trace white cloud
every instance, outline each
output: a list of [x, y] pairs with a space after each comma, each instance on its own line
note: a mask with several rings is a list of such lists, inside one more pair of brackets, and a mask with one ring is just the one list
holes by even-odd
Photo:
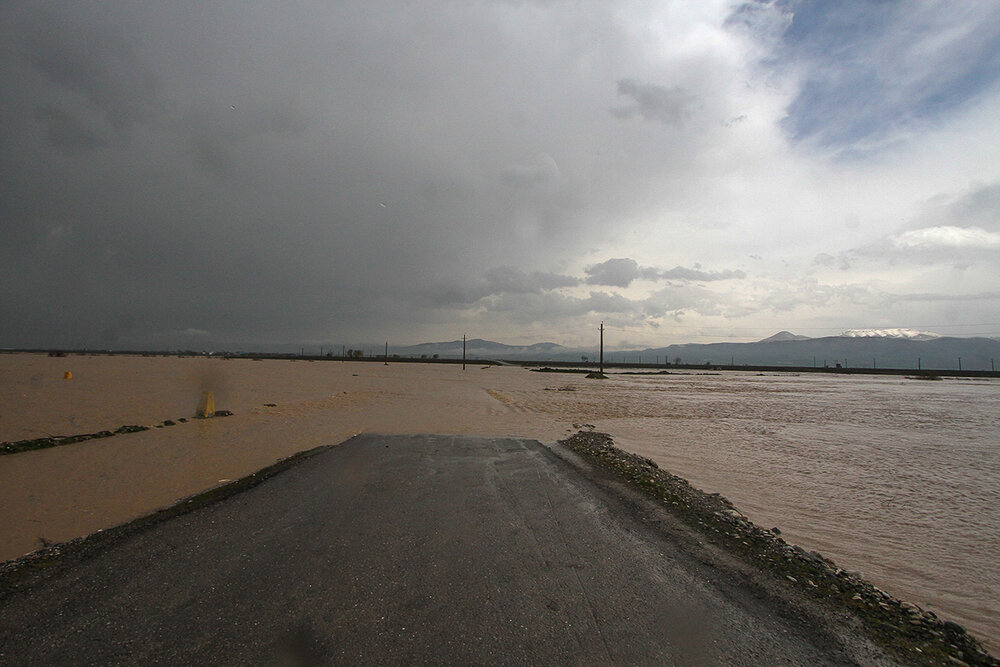
[[923, 249], [942, 248], [994, 249], [1000, 248], [1000, 234], [987, 231], [977, 227], [936, 226], [907, 231], [892, 237], [891, 242], [896, 248], [919, 248]]

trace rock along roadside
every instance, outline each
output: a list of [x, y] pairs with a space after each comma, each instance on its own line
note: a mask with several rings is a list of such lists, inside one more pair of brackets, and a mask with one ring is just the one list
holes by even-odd
[[677, 518], [710, 541], [713, 546], [763, 572], [770, 573], [780, 584], [791, 588], [814, 603], [814, 614], [838, 616], [903, 662], [916, 664], [1000, 665], [1000, 661], [991, 655], [960, 625], [940, 618], [916, 605], [898, 600], [864, 580], [860, 575], [843, 570], [817, 552], [810, 552], [786, 542], [774, 531], [762, 529], [751, 522], [723, 496], [698, 490], [683, 479], [660, 469], [656, 463], [644, 457], [617, 448], [609, 435], [591, 431], [581, 431], [558, 443], [611, 473], [630, 486], [657, 500]]

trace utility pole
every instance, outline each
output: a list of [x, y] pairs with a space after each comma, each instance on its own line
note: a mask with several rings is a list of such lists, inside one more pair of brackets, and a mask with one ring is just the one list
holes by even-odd
[[462, 367], [463, 372], [466, 368], [466, 334], [463, 334], [463, 346]]
[[961, 361], [961, 357], [958, 357], [958, 370], [961, 371], [962, 369]]
[[603, 348], [603, 340], [604, 326], [602, 320], [600, 327], [600, 354], [599, 371], [602, 376], [603, 374], [604, 355]]
[[388, 344], [386, 340], [385, 346], [384, 365], [388, 366]]

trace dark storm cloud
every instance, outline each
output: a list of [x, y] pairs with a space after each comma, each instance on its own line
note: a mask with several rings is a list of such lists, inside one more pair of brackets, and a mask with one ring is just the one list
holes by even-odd
[[562, 288], [578, 286], [580, 280], [571, 276], [537, 271], [527, 272], [508, 266], [491, 268], [484, 271], [481, 278], [469, 282], [443, 281], [425, 294], [424, 299], [427, 305], [438, 307], [445, 306], [468, 307], [492, 296], [510, 294], [539, 294]]
[[[350, 335], [374, 327], [410, 333], [411, 304], [473, 303], [487, 296], [575, 286], [579, 281], [548, 270], [580, 246], [606, 235], [605, 219], [634, 207], [618, 190], [647, 187], [652, 149], [619, 166], [600, 125], [615, 125], [606, 110], [614, 97], [614, 76], [568, 79], [563, 94], [552, 89], [578, 51], [594, 58], [621, 41], [600, 4], [576, 9], [554, 6], [409, 6], [393, 3], [276, 6], [240, 3], [122, 4], [106, 10], [91, 4], [24, 2], [3, 8], [0, 37], [11, 46], [0, 74], [3, 153], [0, 209], [4, 216], [0, 260], [6, 273], [1, 316], [21, 323], [8, 344], [26, 345], [65, 339], [80, 345], [116, 338], [121, 345], [163, 338], [164, 332], [205, 331], [222, 340]], [[617, 130], [613, 138], [642, 146], [639, 135]], [[561, 30], [567, 15], [579, 23], [580, 33]]]
[[37, 105], [33, 111], [33, 117], [45, 130], [45, 135], [51, 144], [64, 155], [72, 155], [83, 152], [105, 145], [105, 141], [82, 120], [53, 105]]
[[493, 315], [500, 314], [516, 324], [542, 323], [556, 319], [572, 319], [599, 313], [626, 316], [641, 316], [642, 305], [636, 301], [619, 294], [597, 291], [584, 296], [575, 296], [552, 292], [542, 293], [508, 294], [499, 295], [487, 304], [488, 314]]
[[512, 293], [534, 293], [579, 285], [579, 279], [570, 276], [536, 271], [528, 273], [509, 267], [502, 267], [489, 270], [484, 274], [491, 293], [507, 292]]
[[559, 177], [559, 168], [550, 156], [542, 154], [533, 163], [513, 165], [506, 168], [501, 172], [501, 177], [504, 182], [513, 187], [522, 188], [542, 187], [555, 183]]
[[[727, 7], [712, 3], [372, 2], [78, 2], [19, 0], [0, 7], [0, 346], [168, 346], [177, 341], [404, 340], [415, 343], [478, 320], [500, 338], [509, 322], [586, 318], [604, 311], [641, 322], [649, 293], [670, 284], [670, 298], [707, 313], [737, 313], [742, 302], [764, 303], [738, 269], [747, 255], [794, 258], [802, 238], [822, 238], [798, 222], [844, 206], [828, 199], [830, 182], [853, 194], [851, 173], [833, 174], [800, 147], [791, 157], [779, 124], [789, 101], [801, 98], [797, 75], [819, 80], [847, 69], [842, 59], [825, 69], [817, 50], [782, 42], [789, 12], [765, 2], [752, 18], [726, 21]], [[955, 234], [957, 209], [918, 228], [943, 228], [899, 240], [911, 246], [939, 241], [992, 243], [986, 193], [963, 213], [988, 235]], [[828, 107], [830, 127], [805, 122], [802, 144], [837, 133], [854, 116], [831, 109], [836, 86], [796, 109], [802, 119], [820, 119]], [[898, 190], [912, 187], [921, 201], [943, 189], [874, 167], [863, 181], [884, 177], [895, 202], [916, 201]], [[966, 3], [956, 25], [981, 46], [991, 45], [967, 18], [975, 14]], [[926, 70], [891, 90], [919, 92]], [[836, 255], [843, 249], [813, 243], [806, 262], [823, 250]], [[940, 62], [965, 67], [956, 46]], [[660, 257], [664, 267], [642, 265], [628, 257]], [[757, 276], [773, 269], [777, 260], [764, 259], [753, 268]], [[726, 269], [701, 268], [704, 256]], [[954, 173], [955, 161], [941, 164], [942, 175]], [[648, 307], [675, 314], [663, 300]], [[858, 211], [867, 218], [886, 219], [882, 212]], [[911, 53], [890, 40], [889, 53]], [[790, 53], [803, 63], [777, 62]]]
[[55, 11], [43, 10], [26, 17], [19, 25], [23, 30], [21, 44], [24, 59], [54, 85], [80, 96], [103, 116], [107, 123], [116, 129], [123, 129], [150, 116], [157, 102], [159, 90], [159, 77], [143, 60], [122, 30], [112, 22], [93, 23], [73, 20]]
[[641, 271], [637, 262], [629, 258], [613, 258], [601, 263], [586, 267], [585, 272], [587, 274], [586, 283], [591, 284], [623, 287], [628, 287], [632, 282], [640, 277]]
[[679, 125], [689, 118], [693, 111], [696, 100], [695, 96], [678, 86], [669, 87], [644, 83], [628, 79], [622, 79], [617, 82], [618, 95], [632, 99], [632, 104], [613, 108], [612, 113], [621, 118], [630, 118], [637, 115], [647, 120], [672, 125]]
[[654, 267], [642, 267], [635, 260], [628, 258], [614, 258], [598, 264], [586, 267], [585, 271], [587, 275], [585, 282], [589, 284], [612, 286], [625, 288], [637, 279], [650, 280], [701, 281], [701, 282], [739, 279], [746, 278], [746, 273], [740, 270], [703, 271], [698, 264], [693, 268], [678, 266], [668, 270], [661, 270]]

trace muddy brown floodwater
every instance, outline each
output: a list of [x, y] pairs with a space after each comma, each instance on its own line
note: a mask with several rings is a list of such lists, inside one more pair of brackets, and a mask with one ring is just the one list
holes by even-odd
[[115, 525], [227, 480], [238, 478], [298, 451], [343, 440], [358, 432], [508, 435], [552, 442], [586, 423], [611, 434], [620, 447], [645, 455], [706, 491], [719, 491], [762, 527], [778, 526], [787, 540], [823, 554], [889, 592], [965, 625], [995, 652], [1000, 646], [1000, 443], [1000, 382], [993, 380], [916, 381], [900, 377], [732, 373], [612, 376], [603, 382], [575, 375], [534, 373], [518, 368], [422, 364], [155, 357], [0, 354], [0, 441], [89, 433], [126, 424], [152, 425], [194, 415], [203, 390], [213, 390], [217, 407], [234, 411], [233, 417], [190, 421], [142, 432], [0, 457], [0, 559], [15, 558], [50, 541], [62, 541]]

